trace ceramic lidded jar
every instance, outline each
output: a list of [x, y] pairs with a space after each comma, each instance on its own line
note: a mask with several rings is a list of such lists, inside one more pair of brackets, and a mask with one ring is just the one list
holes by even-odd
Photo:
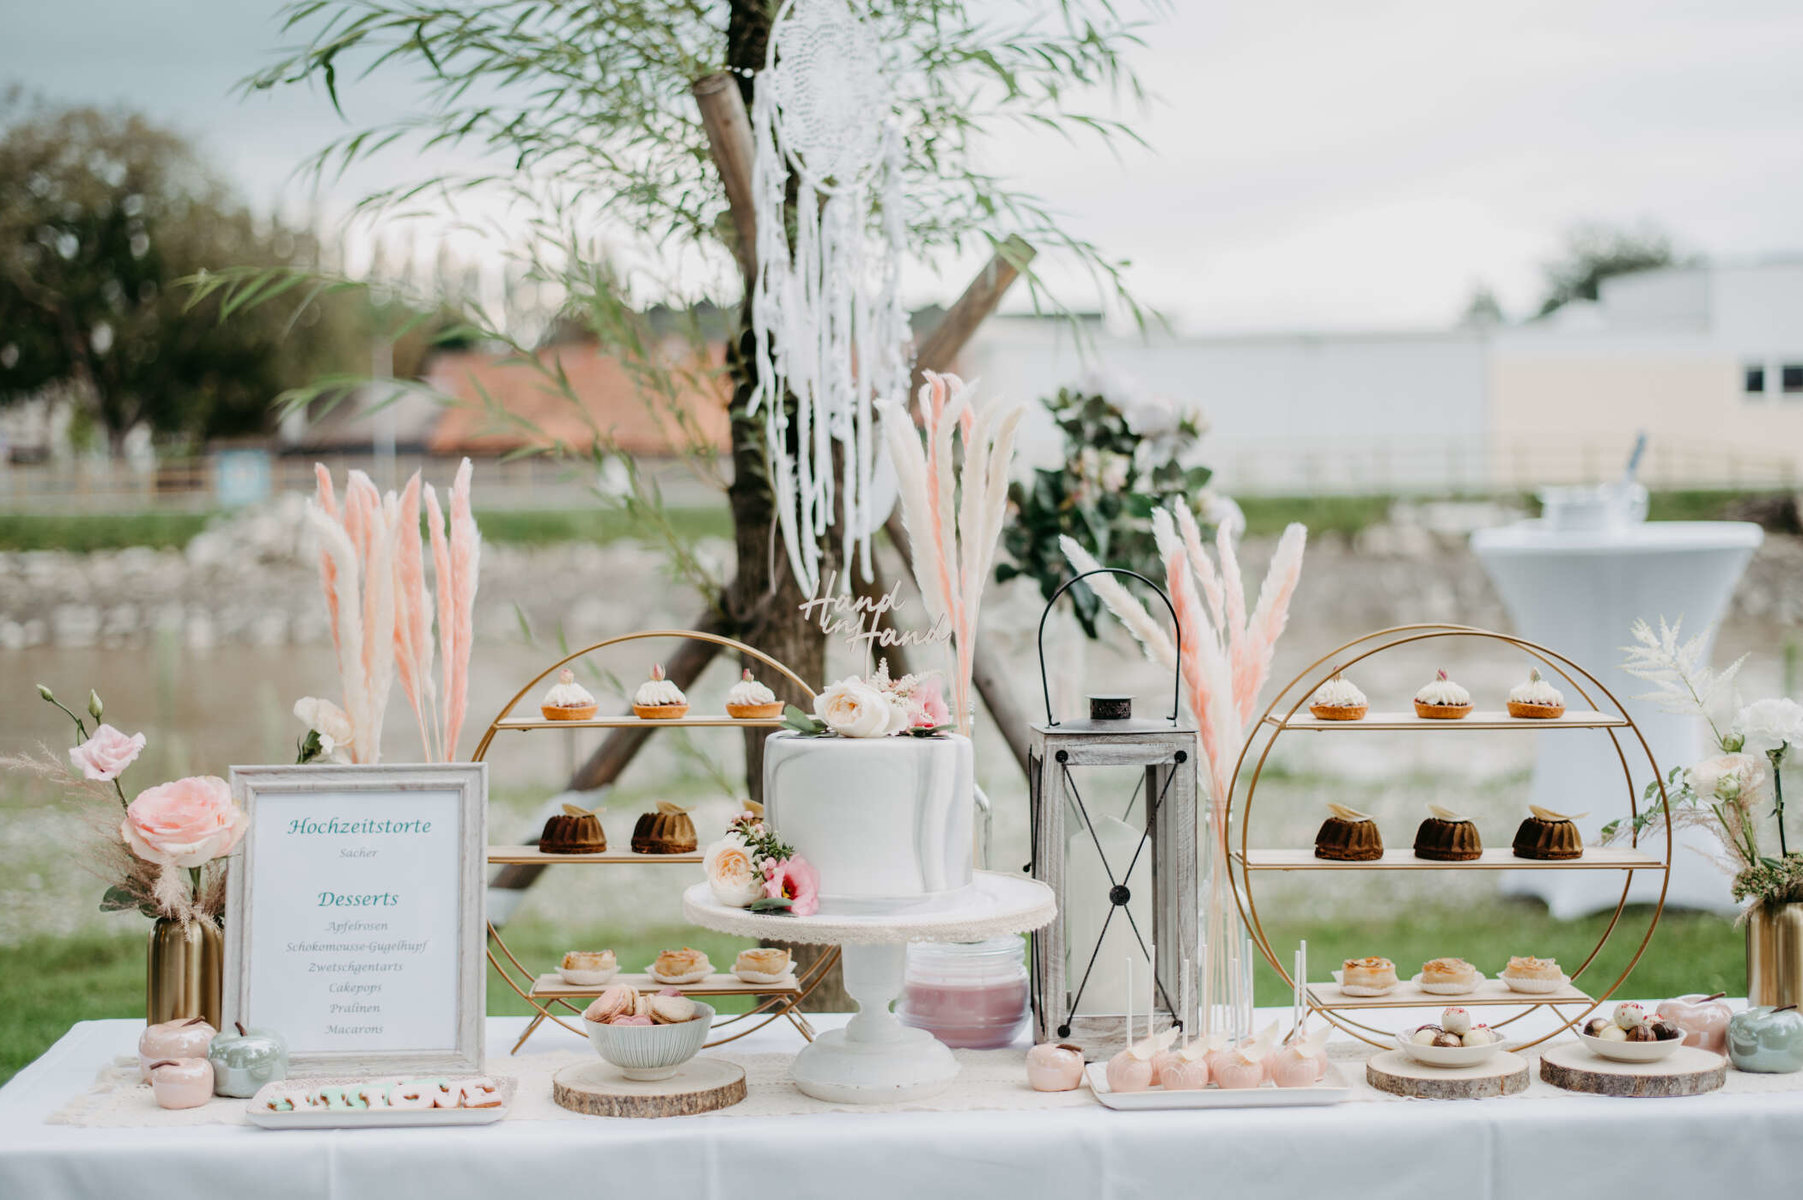
[[1723, 992], [1708, 996], [1698, 994], [1686, 995], [1662, 1002], [1657, 1009], [1657, 1015], [1677, 1026], [1684, 1034], [1684, 1044], [1719, 1053], [1726, 1053], [1728, 1025], [1732, 1016], [1732, 1009], [1722, 1000]]
[[220, 1096], [251, 1098], [264, 1084], [285, 1079], [288, 1072], [288, 1050], [285, 1042], [276, 1032], [260, 1029], [248, 1029], [237, 1023], [235, 1030], [223, 1032], [213, 1038], [207, 1056], [213, 1068], [215, 1092]]
[[1789, 1073], [1803, 1070], [1803, 1015], [1793, 1005], [1780, 1008], [1756, 1006], [1733, 1015], [1728, 1025], [1727, 1040], [1729, 1057], [1737, 1069], [1748, 1072], [1767, 1073]]
[[152, 1063], [165, 1059], [205, 1059], [217, 1030], [200, 1016], [148, 1025], [140, 1037], [138, 1046], [141, 1081], [149, 1082], [151, 1078], [150, 1067]]
[[157, 1106], [166, 1109], [184, 1109], [198, 1107], [212, 1099], [214, 1082], [212, 1066], [204, 1056], [174, 1059], [162, 1059], [149, 1064], [150, 1083]]

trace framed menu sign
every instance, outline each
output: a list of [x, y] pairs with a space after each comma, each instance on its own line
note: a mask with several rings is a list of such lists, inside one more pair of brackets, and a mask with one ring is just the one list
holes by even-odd
[[481, 1070], [483, 1056], [486, 763], [349, 766], [233, 767], [231, 785], [250, 822], [240, 853], [230, 866], [226, 929], [224, 1020], [273, 1030], [286, 1038], [295, 1074]]

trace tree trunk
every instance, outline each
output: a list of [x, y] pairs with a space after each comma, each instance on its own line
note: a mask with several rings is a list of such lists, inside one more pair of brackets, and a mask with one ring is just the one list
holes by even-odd
[[[803, 620], [799, 607], [807, 600], [787, 566], [786, 552], [776, 542], [773, 501], [767, 479], [762, 422], [742, 415], [756, 380], [756, 359], [750, 300], [752, 282], [748, 277], [740, 317], [741, 334], [730, 360], [734, 381], [732, 439], [734, 478], [727, 491], [735, 530], [736, 572], [724, 608], [737, 637], [782, 662], [799, 676], [818, 685], [825, 677], [826, 641], [816, 625]], [[743, 99], [750, 105], [753, 87], [747, 72], [763, 68], [774, 8], [761, 0], [731, 0], [727, 36], [727, 66], [736, 71]], [[814, 1011], [850, 1011], [853, 1007], [837, 967], [812, 995], [806, 1007]], [[764, 730], [745, 730], [746, 783], [751, 798], [761, 800]], [[791, 951], [800, 973], [831, 948], [792, 945]], [[785, 680], [764, 679], [788, 704], [804, 701]], [[822, 577], [832, 568], [823, 562]]]

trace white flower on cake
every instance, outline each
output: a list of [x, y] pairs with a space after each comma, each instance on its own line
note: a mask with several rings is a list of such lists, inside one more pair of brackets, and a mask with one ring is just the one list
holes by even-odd
[[1758, 700], [1741, 709], [1734, 722], [1734, 731], [1742, 738], [1744, 750], [1753, 753], [1784, 753], [1787, 747], [1803, 750], [1803, 706], [1787, 698]]
[[885, 692], [856, 677], [849, 677], [829, 686], [814, 699], [815, 714], [834, 733], [844, 737], [857, 738], [885, 737], [899, 733], [908, 726], [909, 715], [906, 708], [893, 702]]
[[747, 907], [765, 895], [765, 881], [755, 862], [753, 853], [738, 833], [729, 833], [709, 847], [704, 856], [704, 872], [711, 892], [719, 903], [734, 907]]
[[665, 677], [661, 663], [653, 666], [650, 677], [638, 687], [632, 701], [637, 706], [654, 707], [686, 704], [686, 697], [676, 684]]

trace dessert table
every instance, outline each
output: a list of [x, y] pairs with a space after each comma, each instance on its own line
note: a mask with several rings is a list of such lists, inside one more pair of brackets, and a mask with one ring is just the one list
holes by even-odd
[[[771, 1193], [786, 1197], [908, 1198], [934, 1194], [1106, 1198], [1224, 1195], [1252, 1198], [1323, 1194], [1598, 1200], [1613, 1196], [1793, 1195], [1803, 1126], [1803, 1076], [1730, 1076], [1724, 1091], [1686, 1099], [1631, 1100], [1569, 1095], [1539, 1083], [1519, 1098], [1441, 1102], [1384, 1098], [1367, 1088], [1357, 1100], [1331, 1107], [1123, 1113], [1102, 1108], [1081, 1092], [1054, 1098], [1063, 1107], [944, 1111], [950, 1096], [919, 1103], [919, 1111], [843, 1111], [796, 1096], [819, 1111], [765, 1117], [718, 1114], [657, 1120], [522, 1118], [524, 1103], [505, 1121], [479, 1128], [269, 1132], [246, 1126], [100, 1127], [46, 1123], [89, 1088], [101, 1064], [134, 1046], [141, 1022], [82, 1022], [0, 1091], [0, 1196], [49, 1200], [94, 1196], [310, 1198], [477, 1197], [606, 1193], [705, 1198]], [[517, 1057], [506, 1055], [525, 1018], [488, 1018], [490, 1072], [522, 1075], [584, 1049], [574, 1038], [537, 1040]], [[745, 1051], [794, 1053], [799, 1039], [772, 1026], [745, 1039]], [[994, 1095], [1032, 1105], [1039, 1096], [1009, 1083]], [[1364, 1085], [1356, 1061], [1339, 1069]], [[845, 1017], [821, 1016], [816, 1024], [835, 1028]], [[1259, 1022], [1288, 1014], [1262, 1010]], [[562, 1113], [546, 1100], [536, 1112]]]

